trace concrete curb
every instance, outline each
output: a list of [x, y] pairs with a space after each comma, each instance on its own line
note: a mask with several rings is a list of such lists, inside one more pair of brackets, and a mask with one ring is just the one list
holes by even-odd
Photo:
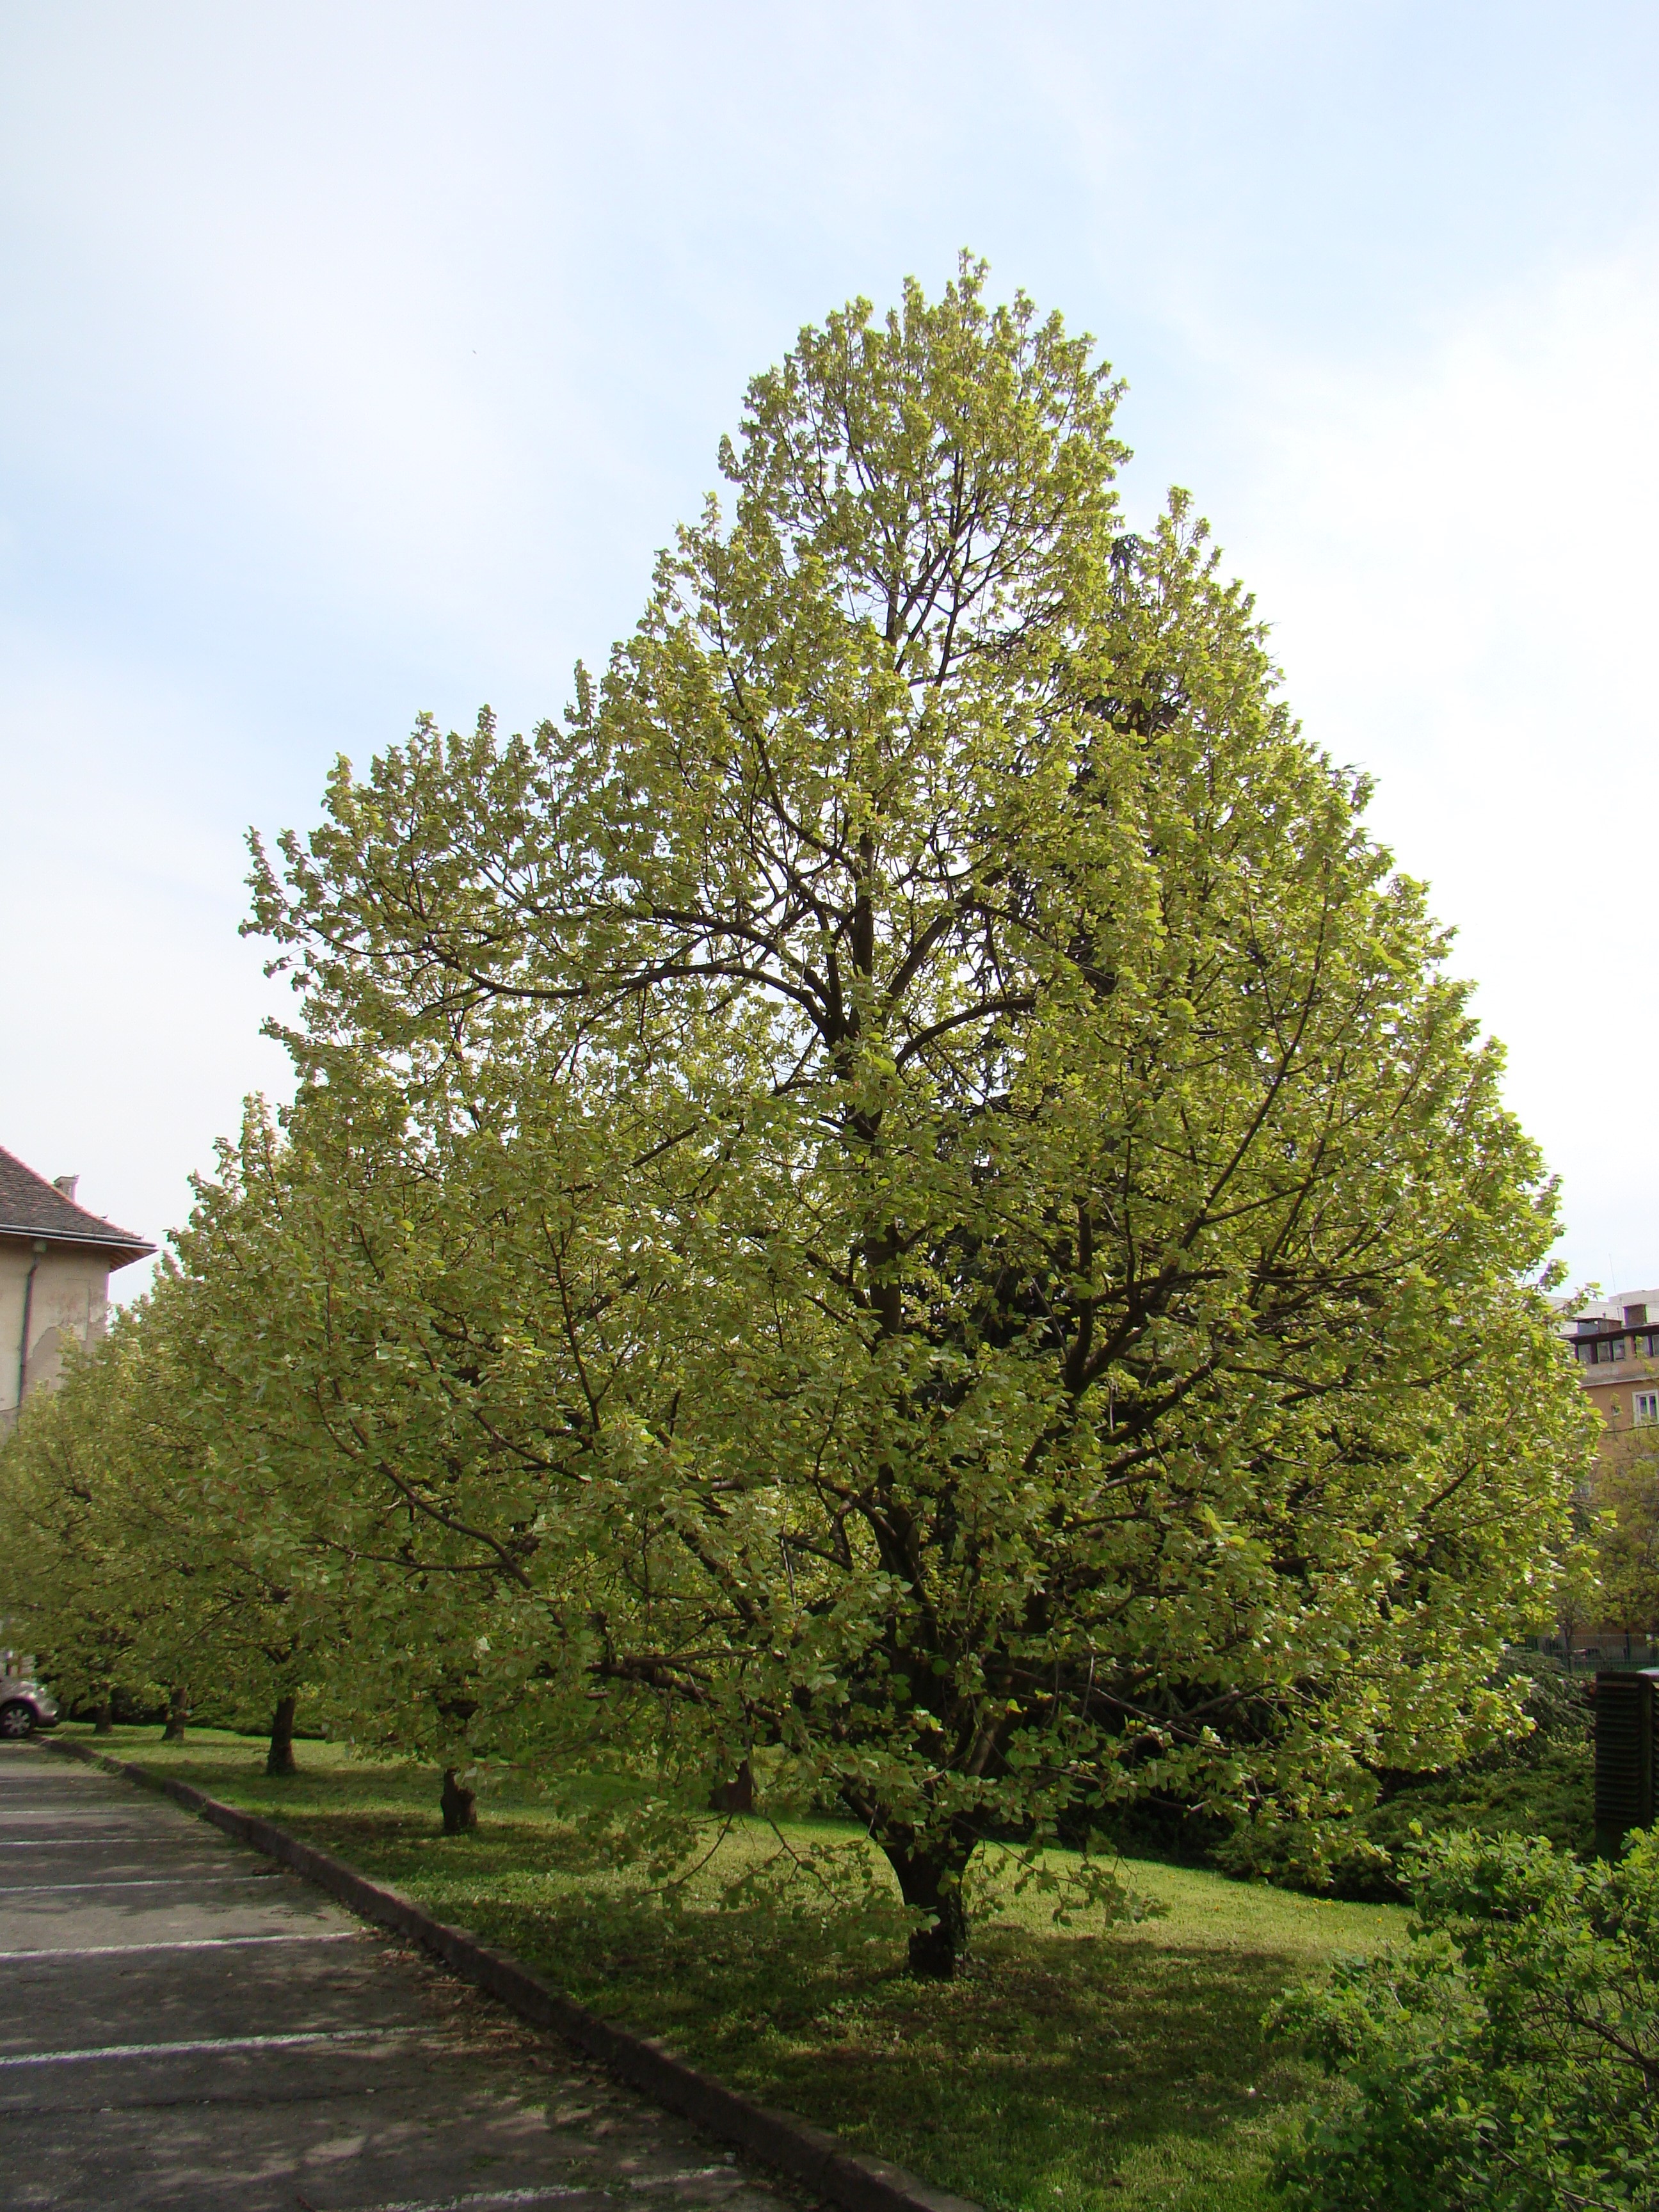
[[43, 1746], [152, 1789], [304, 1877], [365, 1919], [421, 1944], [456, 1973], [490, 1994], [533, 2026], [559, 2034], [658, 2103], [783, 2172], [845, 2212], [981, 2212], [973, 2202], [934, 2188], [901, 2167], [847, 2148], [836, 2136], [794, 2117], [765, 2108], [705, 2075], [658, 2041], [614, 2026], [554, 1990], [525, 1965], [429, 1915], [416, 1904], [264, 1820], [214, 1799], [194, 1787], [70, 1741], [48, 1739]]

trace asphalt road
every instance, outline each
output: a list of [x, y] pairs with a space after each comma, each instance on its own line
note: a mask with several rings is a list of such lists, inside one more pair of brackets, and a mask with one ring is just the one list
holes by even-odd
[[560, 2205], [573, 2212], [785, 2211], [784, 2202], [728, 2154], [402, 1945], [356, 1921], [307, 1886], [167, 1802], [33, 1745], [0, 1746], [0, 2212], [469, 2212]]

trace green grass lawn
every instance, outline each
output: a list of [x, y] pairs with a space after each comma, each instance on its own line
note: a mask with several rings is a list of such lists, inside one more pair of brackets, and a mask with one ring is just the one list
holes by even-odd
[[[717, 2077], [1002, 2212], [1250, 2212], [1274, 2203], [1265, 2179], [1274, 2138], [1313, 2084], [1310, 2070], [1264, 2041], [1260, 2020], [1273, 1996], [1339, 1954], [1374, 1949], [1401, 1936], [1406, 1915], [1395, 1907], [1326, 1901], [1143, 1860], [1124, 1863], [1126, 1884], [1162, 1914], [1129, 1924], [1094, 1916], [1056, 1929], [1046, 1903], [992, 1888], [969, 1964], [953, 1984], [919, 1984], [904, 1973], [902, 1931], [798, 1906], [667, 1913], [603, 1863], [543, 1800], [507, 1789], [482, 1799], [477, 1832], [447, 1840], [439, 1832], [434, 1771], [357, 1762], [335, 1745], [301, 1743], [298, 1777], [266, 1780], [261, 1743], [204, 1729], [179, 1747], [161, 1745], [157, 1729], [121, 1729], [97, 1747], [266, 1814], [529, 1963], [597, 2012], [663, 2038]], [[771, 1831], [755, 1821], [726, 1850], [770, 1848]], [[795, 1838], [848, 1831], [790, 1822]]]

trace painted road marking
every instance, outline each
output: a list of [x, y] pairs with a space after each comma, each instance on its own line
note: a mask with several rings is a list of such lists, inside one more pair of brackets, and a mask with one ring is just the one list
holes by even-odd
[[414, 2026], [325, 2031], [307, 2031], [252, 2036], [181, 2039], [151, 2043], [113, 2045], [61, 2051], [0, 2056], [0, 2068], [15, 2068], [218, 2052], [296, 2048], [351, 2042], [405, 2040], [413, 2035], [431, 2038], [430, 2031]]
[[[474, 2208], [549, 2203], [580, 2197], [605, 2197], [610, 2193], [600, 2185], [580, 2187], [553, 2185], [466, 2194], [441, 2200], [396, 2200], [362, 2208], [359, 2212], [469, 2212]], [[303, 2205], [308, 2202], [301, 2197], [298, 2201]]]
[[[471, 2209], [549, 2203], [578, 2197], [613, 2197], [616, 2185], [592, 2184], [585, 2185], [551, 2185], [468, 2193], [441, 2200], [396, 2200], [360, 2208], [360, 2212], [471, 2212]], [[626, 2185], [634, 2191], [665, 2186], [720, 2175], [741, 2183], [744, 2178], [733, 2164], [726, 2163], [649, 2178], [628, 2179]]]
[[200, 1887], [281, 1880], [277, 1869], [268, 1872], [255, 1872], [234, 1875], [186, 1874], [166, 1877], [118, 1878], [94, 1881], [0, 1885], [0, 1895], [27, 1895], [73, 1891], [119, 1889], [141, 1887], [176, 1886], [187, 1883]]
[[305, 1931], [193, 1939], [161, 1940], [126, 1944], [33, 1948], [0, 1951], [0, 1962], [118, 1955], [162, 1951], [190, 1951], [293, 1942], [326, 1942], [357, 1940], [362, 1930], [350, 1929], [343, 1930]]
[[[126, 1808], [113, 1808], [107, 1813], [100, 1811], [83, 1813], [67, 1812], [64, 1806], [7, 1811], [0, 1820], [0, 1827], [27, 1827], [36, 1822], [55, 1821], [66, 1822], [82, 1827], [107, 1827], [123, 1821], [136, 1828]], [[153, 1834], [155, 1830], [152, 1826], [141, 1832]]]
[[93, 1836], [33, 1837], [20, 1839], [0, 1838], [0, 1849], [44, 1850], [76, 1847], [88, 1847], [126, 1842], [155, 1846], [158, 1840], [155, 1830], [135, 1829], [129, 1832], [106, 1832]]

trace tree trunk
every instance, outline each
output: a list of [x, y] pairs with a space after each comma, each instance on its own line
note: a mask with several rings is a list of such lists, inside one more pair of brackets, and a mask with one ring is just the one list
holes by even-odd
[[961, 1893], [967, 1856], [915, 1855], [890, 1844], [883, 1847], [897, 1878], [906, 1905], [933, 1915], [931, 1922], [912, 1931], [908, 1943], [908, 1964], [911, 1973], [924, 1978], [951, 1978], [968, 1948], [968, 1922]]
[[100, 1736], [112, 1735], [114, 1727], [112, 1701], [112, 1698], [106, 1697], [95, 1707], [94, 1734]]
[[162, 1739], [164, 1742], [181, 1743], [185, 1741], [189, 1709], [187, 1700], [182, 1692], [175, 1688], [169, 1694], [168, 1710]]
[[732, 1814], [750, 1814], [756, 1809], [753, 1778], [750, 1759], [744, 1758], [732, 1779], [714, 1784], [709, 1801], [709, 1809], [716, 1813]]
[[293, 1747], [293, 1729], [297, 1698], [291, 1693], [278, 1698], [273, 1711], [265, 1771], [268, 1777], [292, 1776], [298, 1772]]
[[443, 1833], [447, 1835], [458, 1835], [477, 1828], [476, 1792], [460, 1784], [454, 1769], [445, 1770], [441, 1800]]

